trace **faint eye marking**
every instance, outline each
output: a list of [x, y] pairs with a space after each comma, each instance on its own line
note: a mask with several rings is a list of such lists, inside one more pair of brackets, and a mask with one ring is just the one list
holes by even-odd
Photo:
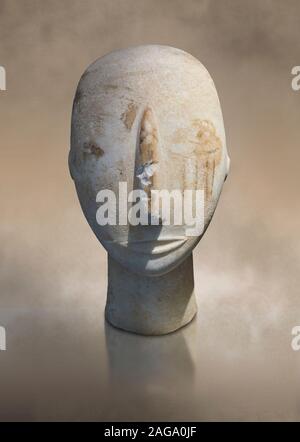
[[133, 124], [136, 117], [137, 110], [137, 106], [132, 102], [130, 102], [127, 107], [126, 111], [123, 114], [122, 112], [121, 118], [126, 128], [126, 129], [130, 130], [131, 129]]
[[98, 158], [104, 155], [104, 150], [99, 146], [95, 143], [91, 142], [86, 142], [88, 143], [84, 143], [84, 145], [83, 150], [84, 154], [88, 154], [93, 155], [97, 158]]
[[182, 128], [177, 131], [173, 140], [174, 144], [171, 148], [172, 153], [175, 153], [179, 161], [183, 161], [182, 173], [183, 177], [184, 187], [192, 189], [203, 189], [205, 192], [205, 201], [209, 200], [212, 194], [215, 170], [216, 166], [220, 163], [222, 151], [222, 144], [220, 139], [212, 122], [207, 120], [195, 119], [190, 127]]

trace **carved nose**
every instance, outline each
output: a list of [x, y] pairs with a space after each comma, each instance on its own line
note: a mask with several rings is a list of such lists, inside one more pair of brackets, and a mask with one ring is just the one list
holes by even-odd
[[138, 143], [138, 160], [136, 166], [136, 176], [139, 180], [140, 187], [148, 194], [149, 200], [151, 197], [151, 188], [157, 188], [158, 184], [159, 159], [158, 138], [158, 130], [153, 110], [148, 106], [144, 111], [141, 120]]
[[148, 176], [150, 182], [147, 186], [153, 187], [155, 184], [158, 167], [159, 163], [158, 140], [158, 132], [154, 114], [151, 108], [147, 107], [144, 112], [141, 121], [139, 137], [139, 167], [145, 168], [145, 172]]

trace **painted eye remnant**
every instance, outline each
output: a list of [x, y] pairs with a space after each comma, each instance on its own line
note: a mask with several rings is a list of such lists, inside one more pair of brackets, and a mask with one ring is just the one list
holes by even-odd
[[175, 159], [183, 162], [183, 174], [184, 188], [195, 189], [203, 189], [205, 192], [205, 200], [208, 201], [212, 195], [215, 171], [221, 160], [222, 152], [222, 143], [216, 132], [216, 130], [212, 122], [208, 120], [194, 119], [191, 126], [177, 130], [172, 140], [172, 144], [170, 149]]
[[[190, 126], [176, 130], [164, 161], [171, 164], [173, 160], [178, 163], [181, 170], [183, 189], [204, 189], [206, 202], [211, 198], [213, 189], [215, 170], [221, 160], [222, 152], [222, 143], [212, 122], [208, 120], [195, 119]], [[142, 115], [138, 137], [138, 148], [135, 175], [139, 187], [147, 193], [149, 208], [151, 204], [151, 189], [159, 189], [159, 175], [162, 171], [159, 166], [161, 161], [159, 149], [159, 140], [158, 127], [153, 109], [147, 106]], [[100, 159], [104, 154], [104, 150], [96, 143], [91, 141], [85, 142], [82, 149], [83, 159], [91, 158]], [[126, 127], [130, 129], [136, 117], [137, 105], [131, 102], [126, 114], [129, 119], [130, 115], [130, 121]], [[125, 114], [122, 114], [124, 119]]]
[[[215, 170], [221, 161], [222, 151], [222, 143], [212, 122], [208, 120], [195, 119], [190, 127], [177, 130], [172, 144], [169, 150], [171, 154], [169, 160], [172, 165], [172, 159], [180, 163], [180, 167], [182, 171], [184, 189], [201, 189], [205, 191], [205, 200], [207, 201], [211, 198], [213, 189]], [[159, 167], [158, 130], [155, 124], [154, 114], [152, 110], [148, 108], [144, 113], [141, 124], [140, 137], [140, 158], [141, 164], [137, 170], [137, 174], [143, 186], [149, 191], [158, 185], [159, 171]]]
[[93, 142], [85, 142], [83, 148], [83, 153], [84, 157], [87, 155], [92, 155], [98, 158], [104, 155], [104, 151], [100, 146]]
[[[211, 199], [213, 190], [215, 171], [221, 160], [222, 154], [222, 144], [221, 140], [217, 134], [214, 124], [208, 120], [194, 119], [190, 127], [183, 128], [176, 131], [168, 152], [169, 159], [165, 159], [172, 164], [172, 160], [178, 163], [181, 170], [182, 178], [182, 185], [183, 189], [200, 189], [205, 191], [205, 201], [207, 202]], [[149, 205], [151, 198], [151, 189], [159, 189], [159, 184], [160, 164], [158, 127], [156, 121], [153, 110], [147, 106], [142, 116], [139, 134], [139, 149], [135, 175], [139, 181], [139, 186], [148, 193]]]
[[134, 102], [130, 102], [127, 107], [126, 111], [122, 113], [121, 118], [127, 130], [130, 131], [133, 125], [135, 118], [136, 118], [137, 108], [136, 104]]
[[179, 190], [203, 190], [206, 204], [211, 202], [214, 183], [215, 170], [221, 160], [222, 152], [222, 143], [216, 132], [214, 124], [208, 120], [194, 119], [190, 127], [179, 129], [175, 132], [175, 138], [169, 147], [166, 151], [166, 155], [162, 155], [157, 121], [153, 109], [147, 107], [144, 111], [141, 118], [140, 129], [137, 134], [138, 140], [137, 158], [135, 170], [136, 186], [143, 189], [147, 195], [147, 200], [148, 212], [151, 213], [151, 194], [152, 190], [164, 190], [160, 188], [164, 180], [163, 176], [164, 170], [168, 170], [173, 163], [174, 169], [174, 175], [169, 184], [173, 181], [174, 177], [179, 169], [181, 178], [179, 182]]

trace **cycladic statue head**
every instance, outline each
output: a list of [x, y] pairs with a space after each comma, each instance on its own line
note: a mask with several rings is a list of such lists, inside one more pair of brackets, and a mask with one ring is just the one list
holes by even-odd
[[196, 312], [193, 273], [192, 251], [205, 231], [214, 213], [229, 166], [221, 108], [214, 84], [208, 72], [198, 60], [184, 51], [165, 46], [147, 45], [115, 51], [95, 61], [82, 75], [76, 93], [73, 106], [69, 167], [85, 217], [97, 237], [108, 253], [108, 292], [105, 318], [113, 325], [122, 329], [143, 334], [164, 334], [175, 330], [190, 322]]

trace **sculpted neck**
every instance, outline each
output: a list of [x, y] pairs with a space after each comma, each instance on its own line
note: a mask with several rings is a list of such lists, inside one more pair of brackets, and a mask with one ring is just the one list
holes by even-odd
[[149, 277], [140, 275], [130, 272], [110, 257], [108, 257], [108, 290], [105, 314], [107, 321], [118, 328], [128, 331], [146, 335], [159, 335], [169, 333], [178, 329], [190, 322], [195, 315], [197, 309], [194, 291], [193, 262], [192, 253], [186, 260], [172, 271], [162, 276], [156, 277], [153, 276]]

